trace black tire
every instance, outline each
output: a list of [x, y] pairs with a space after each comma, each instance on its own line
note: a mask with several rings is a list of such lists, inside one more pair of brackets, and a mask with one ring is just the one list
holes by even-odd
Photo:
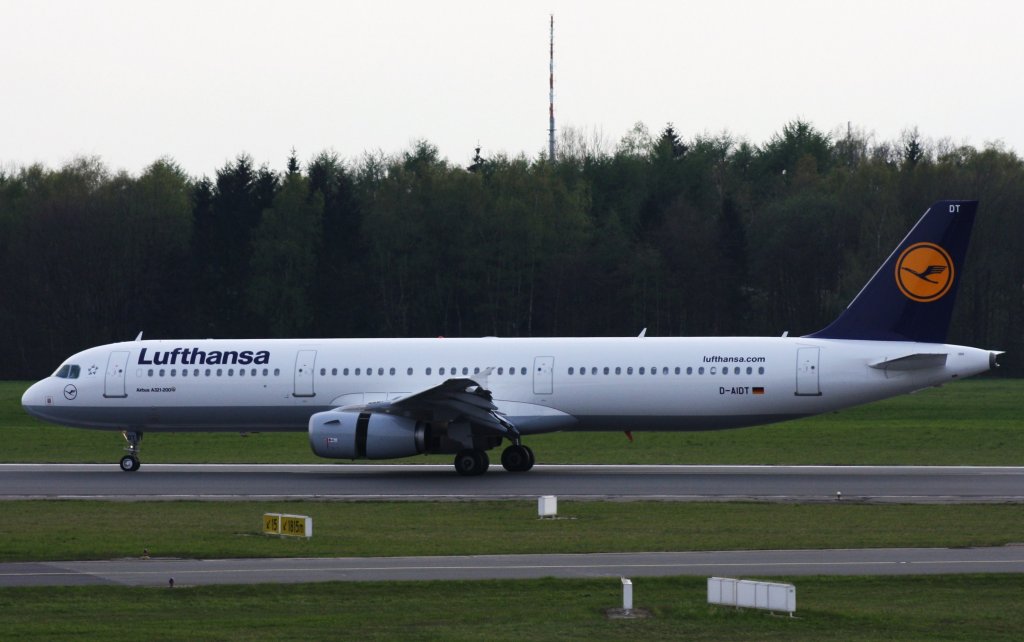
[[461, 450], [455, 457], [454, 462], [455, 469], [460, 475], [467, 476], [475, 476], [483, 474], [489, 466], [489, 459], [485, 452], [481, 450], [469, 449]]
[[502, 466], [509, 472], [524, 472], [530, 469], [532, 465], [529, 449], [524, 446], [518, 445], [511, 445], [504, 450], [501, 457]]
[[490, 459], [485, 450], [474, 450], [478, 461], [479, 471], [477, 474], [481, 475], [485, 473], [488, 469], [490, 464]]
[[135, 472], [140, 468], [141, 464], [138, 458], [133, 455], [125, 455], [120, 461], [120, 467], [125, 472]]
[[528, 456], [528, 463], [524, 471], [528, 471], [532, 469], [536, 461], [534, 453], [530, 447], [524, 445], [523, 447], [526, 452]]

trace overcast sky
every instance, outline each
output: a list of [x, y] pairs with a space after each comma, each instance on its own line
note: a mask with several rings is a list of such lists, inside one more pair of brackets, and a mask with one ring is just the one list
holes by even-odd
[[788, 122], [799, 116], [827, 133], [851, 123], [883, 140], [897, 139], [903, 130], [916, 125], [923, 136], [981, 146], [999, 139], [1019, 154], [1024, 150], [1024, 4], [1010, 1], [665, 1], [560, 0], [507, 2], [415, 1], [306, 2], [288, 1], [0, 0], [0, 167], [8, 169], [38, 161], [55, 168], [77, 155], [99, 155], [108, 166], [136, 173], [161, 156], [171, 156], [193, 175], [210, 175], [243, 151], [279, 170], [294, 146], [302, 162], [326, 148], [352, 160], [369, 150], [402, 151], [423, 137], [454, 163], [467, 164], [478, 141], [484, 152], [537, 155], [546, 149], [548, 104], [548, 19], [555, 15], [556, 124], [602, 133], [612, 147], [639, 120], [655, 132], [671, 121], [685, 138], [725, 130], [759, 145]]

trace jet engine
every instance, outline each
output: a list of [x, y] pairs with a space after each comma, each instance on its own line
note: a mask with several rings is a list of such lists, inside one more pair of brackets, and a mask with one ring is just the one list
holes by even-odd
[[318, 412], [310, 417], [308, 430], [311, 447], [316, 455], [326, 458], [351, 459], [380, 459], [405, 457], [423, 453], [426, 449], [428, 424], [410, 419], [379, 413], [340, 411]]

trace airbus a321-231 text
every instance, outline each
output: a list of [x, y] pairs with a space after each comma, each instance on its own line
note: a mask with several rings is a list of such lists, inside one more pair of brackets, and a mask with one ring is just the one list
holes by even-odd
[[555, 431], [696, 431], [752, 426], [818, 414], [935, 386], [995, 368], [999, 352], [945, 343], [977, 206], [977, 201], [939, 201], [927, 211], [838, 318], [822, 330], [802, 337], [446, 338], [396, 339], [137, 340], [91, 348], [70, 357], [50, 376], [32, 385], [22, 396], [23, 409], [42, 420], [82, 428], [121, 431], [129, 444], [120, 464], [124, 471], [139, 470], [139, 444], [145, 432], [204, 431], [306, 431], [313, 451], [321, 457], [347, 459], [402, 458], [424, 453], [452, 453], [456, 470], [463, 475], [482, 475], [490, 466], [487, 451], [509, 442], [500, 455], [503, 468], [516, 473], [531, 469], [535, 458], [523, 437]]

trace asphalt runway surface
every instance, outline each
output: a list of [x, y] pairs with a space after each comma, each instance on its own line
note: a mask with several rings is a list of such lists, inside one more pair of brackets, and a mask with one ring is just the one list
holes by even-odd
[[135, 559], [0, 564], [0, 587], [105, 585], [170, 587], [172, 578], [176, 587], [217, 584], [289, 583], [335, 581], [520, 579], [549, 577], [572, 578], [630, 578], [687, 575], [693, 576], [760, 577], [813, 575], [890, 575], [972, 573], [1024, 573], [1024, 545], [992, 548], [947, 549], [870, 549], [759, 551], [626, 553], [361, 558], [288, 558], [215, 560]]
[[114, 464], [0, 464], [0, 499], [219, 500], [403, 500], [407, 501], [533, 499], [546, 494], [569, 500], [764, 501], [797, 502], [838, 501], [932, 503], [1024, 502], [1024, 467], [770, 466], [538, 465], [528, 473], [509, 473], [496, 466], [480, 477], [461, 477], [448, 465], [375, 465], [339, 464], [289, 465], [145, 464], [139, 472], [124, 473]]

